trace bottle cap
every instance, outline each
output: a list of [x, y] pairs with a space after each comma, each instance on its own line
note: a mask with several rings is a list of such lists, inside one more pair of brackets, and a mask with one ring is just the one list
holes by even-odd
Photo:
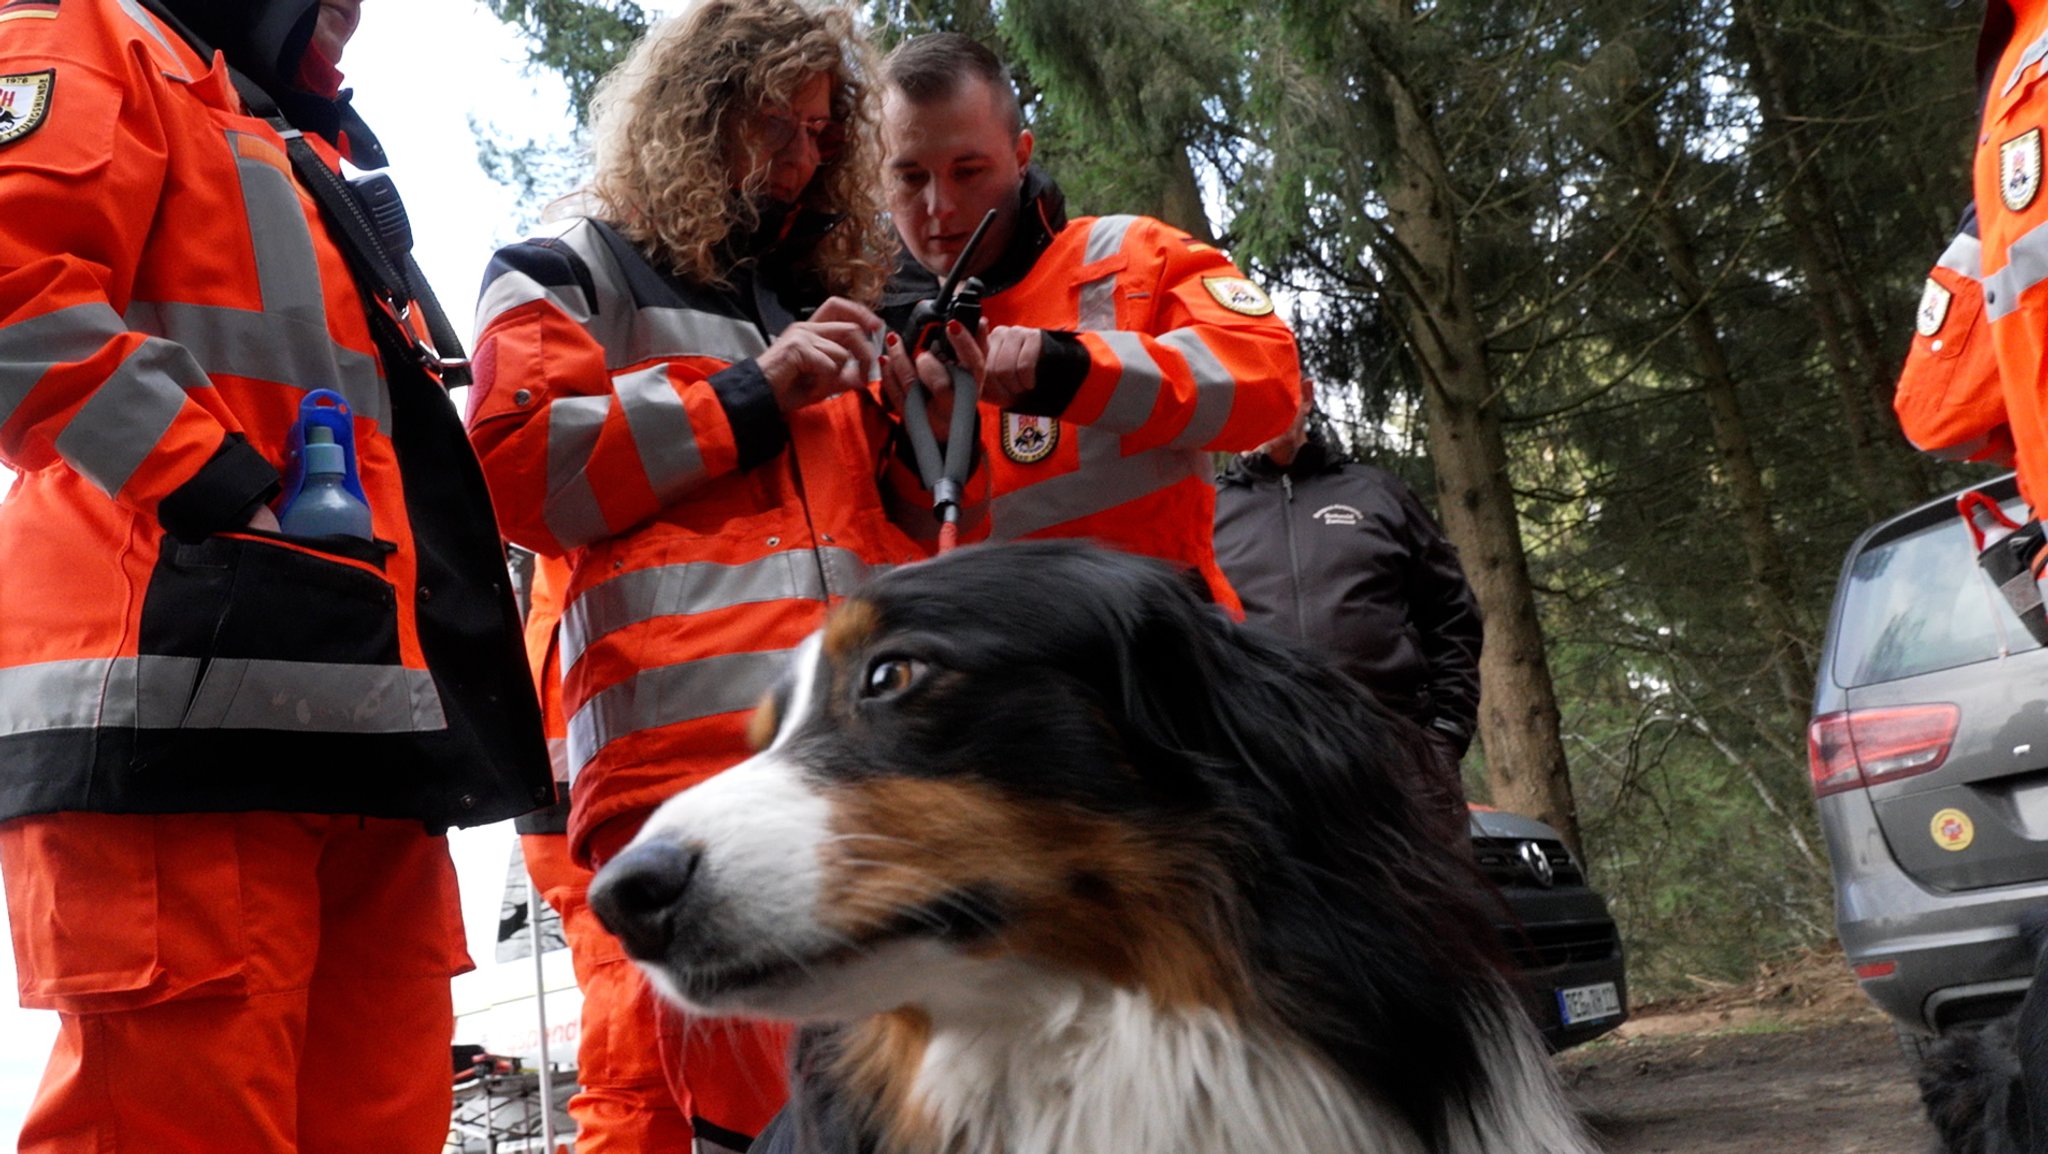
[[345, 473], [345, 460], [343, 448], [334, 441], [333, 430], [321, 425], [311, 425], [306, 429], [305, 460], [305, 471], [307, 475], [338, 475]]

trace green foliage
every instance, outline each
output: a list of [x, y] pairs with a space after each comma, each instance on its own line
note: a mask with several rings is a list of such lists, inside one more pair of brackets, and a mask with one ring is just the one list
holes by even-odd
[[648, 12], [631, 0], [483, 0], [490, 12], [527, 36], [529, 62], [537, 68], [559, 75], [568, 83], [578, 123], [584, 122], [595, 86], [649, 26]]

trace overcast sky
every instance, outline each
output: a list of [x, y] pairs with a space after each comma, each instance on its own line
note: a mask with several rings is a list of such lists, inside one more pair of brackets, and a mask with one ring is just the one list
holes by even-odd
[[[478, 165], [470, 117], [497, 127], [504, 137], [564, 139], [570, 127], [561, 84], [523, 75], [521, 51], [510, 32], [472, 0], [365, 0], [361, 30], [346, 51], [343, 68], [364, 117], [380, 136], [392, 160], [389, 171], [408, 205], [421, 265], [459, 331], [467, 335], [481, 274], [493, 249], [519, 236], [518, 222], [536, 215], [510, 191], [489, 181]], [[11, 1151], [55, 1033], [55, 1015], [17, 1009], [12, 949], [0, 938], [0, 1150]], [[474, 957], [489, 960], [510, 835], [505, 825], [454, 836]]]

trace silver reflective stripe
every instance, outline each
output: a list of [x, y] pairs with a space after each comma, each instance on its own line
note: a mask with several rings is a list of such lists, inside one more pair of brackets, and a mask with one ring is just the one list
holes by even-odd
[[1078, 436], [1079, 466], [1072, 472], [1053, 476], [994, 498], [990, 515], [992, 540], [1014, 540], [1150, 495], [1192, 477], [1206, 483], [1211, 475], [1208, 454], [1198, 451], [1161, 448], [1124, 456], [1118, 435], [1090, 427], [1069, 428]]
[[[825, 575], [826, 591], [830, 598], [841, 598], [849, 595], [866, 582], [894, 568], [893, 564], [886, 563], [870, 564], [865, 562], [855, 553], [849, 550], [834, 548], [824, 548], [816, 551], [815, 556]], [[971, 528], [974, 523], [971, 519], [962, 522], [962, 529]]]
[[[635, 570], [587, 589], [564, 610], [560, 625], [561, 667], [566, 675], [592, 643], [615, 631], [660, 617], [706, 613], [739, 605], [786, 599], [825, 601], [831, 595], [841, 595], [869, 571], [855, 552], [836, 548], [784, 550], [741, 564], [695, 561]], [[831, 589], [821, 569], [839, 572], [845, 586]]]
[[636, 308], [627, 286], [627, 278], [609, 248], [588, 220], [572, 221], [553, 237], [574, 252], [589, 267], [599, 300], [586, 302], [577, 286], [549, 288], [516, 271], [502, 274], [485, 287], [477, 312], [478, 331], [498, 315], [535, 300], [545, 300], [583, 328], [605, 351], [609, 369], [627, 368], [656, 358], [707, 357], [733, 363], [755, 356], [767, 348], [766, 338], [750, 320], [683, 308]]
[[688, 309], [668, 308], [646, 308], [638, 311], [637, 321], [624, 346], [628, 364], [656, 358], [705, 357], [733, 364], [758, 355], [768, 347], [762, 333], [751, 321]]
[[520, 273], [505, 271], [486, 284], [479, 299], [473, 331], [480, 332], [497, 316], [535, 300], [546, 300], [578, 324], [588, 324], [590, 314], [580, 292], [573, 286], [551, 289]]
[[242, 155], [243, 142], [282, 159], [277, 146], [262, 138], [229, 131], [229, 143], [235, 153], [264, 312], [318, 323], [325, 333], [325, 309], [311, 233], [292, 179], [276, 166], [260, 158]]
[[1092, 225], [1084, 250], [1083, 264], [1089, 264], [1109, 258], [1120, 251], [1129, 228], [1138, 218], [1130, 215], [1112, 215], [1098, 218]]
[[2048, 33], [2044, 33], [2024, 50], [2001, 90], [2001, 95], [2008, 95], [2021, 80], [2026, 72], [2048, 55]]
[[159, 340], [146, 340], [99, 386], [71, 418], [55, 441], [55, 449], [74, 469], [110, 497], [118, 496], [134, 472], [156, 447], [185, 404], [185, 390], [179, 382], [201, 376], [189, 355], [181, 347]]
[[790, 649], [723, 655], [642, 671], [594, 696], [568, 722], [569, 760], [572, 773], [580, 772], [608, 743], [627, 734], [755, 707], [787, 667]]
[[0, 734], [95, 728], [197, 729], [236, 728], [352, 733], [420, 732], [446, 728], [444, 712], [430, 674], [401, 667], [220, 659], [207, 663], [188, 657], [143, 656], [56, 662], [0, 669]]
[[1077, 328], [1090, 331], [1110, 330], [1116, 328], [1116, 274], [1110, 274], [1084, 284], [1080, 289]]
[[548, 737], [546, 742], [553, 778], [558, 784], [570, 783], [573, 779], [568, 762], [568, 744], [566, 738], [558, 737]]
[[325, 322], [210, 305], [136, 301], [122, 320], [130, 330], [163, 337], [188, 349], [206, 374], [271, 382], [301, 391], [325, 388], [341, 393], [356, 417], [389, 428], [389, 396], [376, 358], [333, 342]]
[[1979, 238], [1965, 233], [1958, 233], [1937, 262], [1937, 267], [1951, 270], [1975, 280], [1982, 279], [1981, 242]]
[[2015, 240], [2007, 251], [2007, 266], [1983, 280], [1987, 319], [1995, 321], [2018, 310], [2023, 293], [2048, 278], [2048, 222], [2037, 226]]
[[550, 532], [565, 546], [579, 546], [604, 537], [610, 533], [586, 472], [612, 401], [609, 396], [563, 398], [549, 405], [548, 468], [548, 493], [542, 510]]
[[430, 673], [400, 666], [295, 662], [270, 660], [216, 658], [208, 663], [180, 728], [193, 729], [227, 728], [342, 733], [409, 733], [446, 729], [446, 720]]
[[91, 302], [58, 309], [0, 328], [0, 424], [4, 424], [53, 365], [84, 361], [126, 331], [119, 316], [105, 303]]
[[[122, 11], [138, 24], [174, 58], [179, 55], [136, 0], [117, 0]], [[181, 81], [189, 81], [189, 77], [175, 74], [172, 78]]]
[[1120, 376], [1100, 416], [1091, 423], [1093, 427], [1121, 434], [1132, 433], [1143, 427], [1156, 408], [1162, 385], [1162, 370], [1137, 333], [1112, 330], [1099, 334], [1120, 364]]
[[649, 485], [662, 507], [672, 503], [705, 477], [703, 463], [684, 402], [671, 383], [666, 365], [658, 365], [617, 376], [612, 381]]
[[1172, 348], [1181, 353], [1185, 359], [1195, 387], [1195, 409], [1185, 427], [1170, 443], [1176, 448], [1203, 449], [1220, 436], [1232, 410], [1238, 384], [1235, 378], [1204, 342], [1198, 329], [1188, 328], [1170, 331], [1158, 338], [1158, 343]]
[[0, 735], [101, 727], [174, 728], [182, 716], [201, 664], [197, 658], [132, 657], [51, 662], [0, 669]]

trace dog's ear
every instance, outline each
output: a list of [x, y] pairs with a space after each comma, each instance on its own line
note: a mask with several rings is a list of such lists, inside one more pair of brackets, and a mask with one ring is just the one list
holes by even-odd
[[1229, 620], [1222, 608], [1198, 601], [1163, 574], [1156, 584], [1126, 591], [1138, 600], [1114, 615], [1126, 625], [1116, 656], [1122, 713], [1141, 762], [1148, 751], [1168, 767], [1194, 761], [1241, 785], [1249, 799], [1293, 835], [1314, 845], [1330, 837], [1354, 838], [1368, 829], [1411, 833], [1423, 827], [1412, 781], [1432, 755], [1414, 725], [1385, 711], [1369, 694], [1330, 665]]
[[1165, 779], [1177, 774], [1233, 796], [1211, 816], [1228, 823], [1243, 808], [1256, 815], [1234, 825], [1234, 880], [1259, 916], [1249, 921], [1249, 950], [1265, 961], [1269, 998], [1345, 1070], [1366, 1070], [1400, 1112], [1441, 1150], [1445, 1088], [1475, 1086], [1483, 1063], [1473, 1029], [1444, 1029], [1445, 1022], [1494, 1023], [1500, 971], [1507, 966], [1479, 900], [1483, 880], [1469, 854], [1440, 841], [1443, 823], [1426, 820], [1419, 782], [1436, 764], [1417, 725], [1390, 713], [1333, 666], [1228, 620], [1223, 610], [1198, 603], [1163, 579], [1138, 608], [1125, 607], [1133, 629], [1117, 651], [1125, 744], [1139, 771]]

